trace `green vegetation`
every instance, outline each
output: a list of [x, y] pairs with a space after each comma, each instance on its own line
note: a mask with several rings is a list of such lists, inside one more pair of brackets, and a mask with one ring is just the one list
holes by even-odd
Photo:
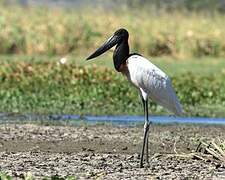
[[7, 173], [0, 172], [0, 180], [12, 180], [12, 177], [6, 174]]
[[[65, 10], [61, 9], [35, 8], [5, 7], [0, 5], [0, 42], [0, 54], [33, 54], [58, 55], [72, 53], [76, 55], [82, 53], [87, 52], [96, 48], [100, 44], [116, 30], [120, 27], [124, 27], [128, 29], [131, 35], [130, 39], [132, 51], [137, 51], [148, 56], [169, 56], [182, 58], [187, 57], [211, 56], [220, 57], [225, 57], [225, 33], [224, 29], [225, 15], [216, 12], [209, 15], [198, 14], [194, 12], [188, 12], [174, 11], [169, 13], [162, 11], [152, 12], [145, 9], [138, 11], [132, 8], [132, 12], [125, 8], [118, 11], [105, 11], [100, 9], [95, 11], [92, 9], [82, 9], [82, 11], [70, 9]], [[23, 15], [26, 11], [26, 16]]]
[[[166, 11], [149, 12], [144, 7], [142, 11], [123, 9], [119, 11], [105, 11], [101, 9], [97, 11], [92, 11], [88, 8], [81, 11], [69, 9], [55, 9], [12, 6], [4, 6], [1, 3], [0, 8], [0, 53], [7, 55], [0, 57], [0, 112], [55, 114], [63, 114], [67, 113], [78, 114], [130, 114], [142, 114], [142, 109], [137, 90], [129, 85], [126, 79], [112, 69], [111, 53], [102, 57], [98, 60], [85, 63], [84, 59], [114, 32], [118, 27], [126, 27], [130, 32], [131, 52], [135, 51], [155, 58], [151, 61], [160, 67], [172, 77], [174, 86], [183, 105], [188, 115], [203, 116], [225, 116], [225, 81], [225, 62], [221, 60], [225, 55], [225, 33], [224, 29], [225, 15], [215, 12], [207, 15], [195, 12], [177, 11], [170, 12]], [[151, 110], [153, 114], [166, 113], [163, 109], [152, 103]], [[65, 64], [56, 64], [61, 56], [67, 56], [70, 61]], [[15, 56], [8, 55], [15, 54]]]
[[[4, 60], [0, 61], [0, 112], [29, 113], [52, 114], [103, 114], [142, 114], [142, 109], [137, 90], [129, 84], [125, 78], [120, 74], [115, 72], [113, 69], [102, 66], [90, 65], [92, 66], [83, 66], [76, 64], [77, 60], [74, 59], [65, 64], [58, 64], [54, 58], [43, 57], [39, 59], [26, 60], [11, 57], [11, 61]], [[224, 65], [223, 61], [212, 61], [207, 61], [197, 68], [197, 72], [202, 68], [202, 72], [195, 73], [195, 68], [190, 71], [185, 71], [177, 70], [182, 66], [185, 70], [185, 65], [191, 67], [193, 60], [176, 62], [178, 61], [165, 60], [166, 69], [162, 68], [167, 71], [172, 78], [173, 83], [179, 97], [188, 115], [201, 116], [225, 116], [225, 107], [225, 70], [219, 66]], [[166, 112], [162, 108], [151, 102], [151, 112], [154, 114], [161, 114]], [[204, 71], [204, 67], [210, 66], [213, 69], [207, 73]], [[158, 60], [159, 64], [163, 64], [163, 60]], [[104, 61], [111, 61], [108, 58]], [[190, 62], [189, 66], [186, 62]]]

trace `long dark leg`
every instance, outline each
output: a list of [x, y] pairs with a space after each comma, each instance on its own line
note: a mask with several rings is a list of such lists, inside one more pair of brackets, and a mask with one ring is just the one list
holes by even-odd
[[143, 99], [142, 97], [142, 100], [144, 108], [145, 119], [144, 130], [144, 135], [143, 144], [142, 148], [141, 155], [140, 167], [143, 167], [143, 160], [145, 147], [146, 145], [146, 160], [148, 164], [148, 136], [149, 128], [148, 113], [148, 101]]
[[[145, 101], [142, 97], [141, 95], [141, 97], [143, 105], [144, 112], [145, 118], [145, 125], [147, 121], [148, 126], [148, 130], [150, 125], [150, 123], [149, 125], [148, 115], [148, 101]], [[148, 144], [149, 135], [149, 129], [148, 131], [148, 132], [146, 136], [146, 146], [145, 144], [146, 148], [146, 161], [148, 165], [149, 163], [149, 159], [148, 150], [149, 142]]]
[[148, 101], [145, 102], [146, 106], [146, 110], [144, 111], [146, 111], [145, 116], [145, 123], [147, 123], [147, 127], [146, 140], [146, 161], [148, 165], [149, 163], [148, 148], [149, 144], [148, 141], [149, 137], [149, 133], [150, 123], [148, 117]]

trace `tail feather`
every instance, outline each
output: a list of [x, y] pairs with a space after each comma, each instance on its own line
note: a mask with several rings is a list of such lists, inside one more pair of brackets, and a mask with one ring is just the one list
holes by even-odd
[[174, 108], [173, 112], [178, 116], [182, 116], [183, 114], [183, 110], [182, 105], [178, 102], [180, 101], [176, 101], [175, 105], [174, 103]]
[[183, 115], [183, 110], [182, 106], [179, 101], [177, 96], [171, 85], [170, 84], [166, 86], [168, 87], [167, 88], [165, 92], [160, 94], [163, 96], [156, 96], [157, 93], [151, 93], [150, 96], [151, 99], [158, 104], [172, 112], [176, 115], [179, 116]]
[[[182, 106], [179, 101], [178, 97], [177, 97], [175, 92], [172, 87], [171, 85], [170, 88], [171, 89], [170, 92], [171, 92], [169, 98], [170, 98], [170, 102], [172, 105], [172, 106], [171, 111], [174, 112], [175, 115], [180, 116], [183, 114], [183, 110]], [[170, 108], [171, 106], [171, 105], [169, 106]]]

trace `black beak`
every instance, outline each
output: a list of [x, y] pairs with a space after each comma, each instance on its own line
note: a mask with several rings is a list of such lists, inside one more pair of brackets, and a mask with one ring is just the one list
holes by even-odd
[[121, 38], [119, 36], [115, 35], [114, 35], [108, 39], [102, 46], [97, 49], [94, 53], [89, 56], [86, 60], [89, 60], [101, 55], [102, 54], [114, 46], [119, 43]]

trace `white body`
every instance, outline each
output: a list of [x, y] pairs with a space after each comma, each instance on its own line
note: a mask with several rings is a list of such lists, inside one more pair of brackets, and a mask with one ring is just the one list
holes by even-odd
[[143, 57], [138, 55], [131, 55], [127, 60], [127, 66], [128, 70], [125, 74], [130, 82], [139, 89], [141, 94], [145, 101], [149, 96], [154, 102], [155, 102], [171, 111], [177, 115], [181, 115], [182, 113], [182, 107], [177, 97], [173, 88], [169, 77], [161, 70], [159, 68]]

